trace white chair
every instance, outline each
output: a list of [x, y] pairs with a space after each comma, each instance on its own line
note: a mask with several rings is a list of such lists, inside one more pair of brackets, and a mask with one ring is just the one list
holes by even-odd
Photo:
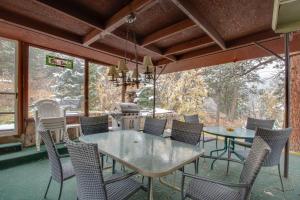
[[61, 108], [57, 102], [53, 100], [48, 99], [44, 99], [37, 102], [33, 105], [35, 109], [35, 117], [34, 115], [35, 124], [36, 144], [37, 151], [40, 151], [40, 144], [41, 140], [38, 132], [40, 129], [40, 123], [41, 119], [54, 118], [65, 117], [65, 110]]

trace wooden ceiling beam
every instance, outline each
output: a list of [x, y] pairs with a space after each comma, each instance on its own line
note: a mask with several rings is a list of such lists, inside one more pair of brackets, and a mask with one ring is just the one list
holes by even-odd
[[83, 42], [84, 45], [87, 46], [94, 42], [103, 37], [107, 34], [112, 32], [121, 26], [126, 23], [127, 18], [131, 12], [141, 12], [145, 9], [143, 8], [148, 8], [150, 7], [146, 5], [153, 5], [154, 0], [134, 0], [122, 8], [105, 22], [105, 27], [103, 31], [99, 30], [94, 30], [90, 33], [84, 37]]
[[169, 55], [181, 53], [183, 52], [192, 50], [196, 48], [205, 47], [215, 44], [213, 40], [209, 37], [208, 36], [204, 36], [202, 37], [185, 42], [180, 43], [168, 48], [164, 51], [164, 55]]
[[70, 5], [63, 2], [63, 1], [43, 0], [33, 0], [36, 2], [42, 5], [51, 9], [53, 9], [63, 14], [81, 22], [98, 30], [101, 31], [104, 29], [104, 25], [100, 22], [102, 21], [98, 19], [93, 16], [91, 16], [89, 11], [80, 7], [74, 7], [74, 5], [70, 6]]
[[[246, 46], [253, 45], [253, 42], [263, 41], [272, 40], [280, 37], [281, 36], [275, 33], [271, 30], [266, 30], [264, 31], [263, 31], [246, 36], [236, 39], [227, 42], [228, 48], [224, 51], [243, 47]], [[210, 46], [205, 48], [196, 50], [177, 56], [179, 62], [180, 61], [190, 59], [192, 59], [196, 57], [200, 57], [209, 55], [210, 54], [215, 54], [219, 53], [223, 51], [218, 45], [213, 45], [215, 46]], [[170, 62], [168, 62], [164, 58], [156, 63], [157, 66], [162, 65]]]
[[80, 43], [82, 38], [78, 35], [71, 33], [65, 31], [56, 27], [34, 20], [26, 16], [21, 15], [5, 9], [0, 7], [0, 20], [3, 21], [32, 30], [36, 31], [40, 33], [45, 33], [48, 35], [54, 36], [68, 41], [72, 41], [74, 43]]
[[186, 0], [171, 0], [174, 4], [192, 20], [198, 26], [208, 35], [223, 49], [226, 49], [226, 46], [224, 41], [220, 35], [211, 24], [207, 21], [190, 1]]
[[[73, 6], [65, 5], [60, 2], [53, 1], [49, 0], [34, 0], [37, 2], [49, 8], [53, 9], [71, 17], [80, 21], [94, 28], [93, 30], [83, 37], [81, 38], [81, 42], [84, 46], [88, 46], [99, 39], [107, 34], [109, 34], [119, 40], [126, 41], [126, 39], [122, 36], [117, 35], [113, 33], [109, 33], [105, 30], [113, 30], [109, 26], [113, 26], [114, 22], [119, 25], [121, 24], [117, 21], [122, 21], [120, 16], [126, 17], [131, 12], [124, 12], [129, 10], [137, 12], [141, 12], [157, 3], [157, 0], [134, 0], [129, 4], [123, 8], [109, 19], [105, 24], [105, 26], [99, 24], [99, 22], [96, 23], [94, 20], [80, 15], [73, 10], [77, 10]], [[151, 48], [141, 47], [143, 48], [165, 58], [172, 61], [176, 61], [176, 58], [173, 56], [163, 56], [161, 50], [155, 51]], [[133, 40], [128, 42], [134, 44]], [[117, 29], [117, 26], [113, 27]]]
[[178, 32], [183, 31], [187, 29], [195, 26], [195, 24], [192, 20], [188, 19], [186, 19], [170, 26], [166, 27], [151, 34], [143, 38], [141, 44], [143, 46], [149, 45], [156, 42], [164, 39], [178, 33]]
[[[82, 45], [82, 43], [81, 36], [71, 33], [65, 31], [56, 27], [53, 27], [49, 25], [42, 22], [37, 21], [27, 17], [7, 10], [0, 7], [0, 21], [3, 21], [8, 23], [20, 27], [40, 33], [59, 39], [69, 42], [73, 44]], [[124, 58], [124, 52], [125, 51], [114, 48], [107, 46], [97, 46], [91, 47], [92, 49], [103, 52], [104, 53], [115, 56], [119, 58]]]

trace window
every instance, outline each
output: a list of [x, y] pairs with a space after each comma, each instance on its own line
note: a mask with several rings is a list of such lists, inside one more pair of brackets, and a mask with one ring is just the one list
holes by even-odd
[[108, 67], [92, 63], [89, 63], [89, 113], [91, 116], [111, 110], [111, 109], [115, 103], [121, 102], [121, 87], [117, 87], [112, 84], [113, 83], [109, 81], [109, 77], [107, 75], [108, 71]]
[[229, 63], [215, 66], [162, 75], [158, 81], [157, 86], [157, 95], [158, 93], [157, 107], [173, 110], [181, 116], [188, 114], [198, 114], [202, 122], [208, 125], [220, 125], [228, 127], [240, 127], [245, 126], [246, 118], [251, 117], [262, 119], [276, 119], [275, 126], [282, 127], [284, 120], [284, 63], [273, 57], [260, 58], [233, 63]]
[[[62, 107], [65, 107], [67, 115], [76, 115], [84, 113], [84, 102], [83, 104], [84, 96], [84, 61], [85, 60], [59, 53], [33, 47], [29, 47], [29, 78], [28, 82], [29, 86], [29, 101], [30, 111], [29, 116], [33, 116], [32, 110], [34, 103], [40, 100], [45, 99], [52, 99], [58, 101]], [[73, 61], [73, 68], [71, 69], [64, 67], [52, 66], [46, 64], [46, 56], [52, 56], [63, 59], [68, 59]]]
[[17, 126], [16, 128], [17, 115], [16, 111], [17, 111], [16, 107], [17, 103], [17, 49], [17, 41], [7, 40], [0, 37], [0, 134], [4, 132], [16, 132]]

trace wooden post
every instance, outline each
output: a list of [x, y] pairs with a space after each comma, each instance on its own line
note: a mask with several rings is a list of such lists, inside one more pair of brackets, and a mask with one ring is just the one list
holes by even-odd
[[29, 46], [26, 42], [19, 41], [18, 44], [18, 87], [17, 91], [18, 95], [18, 133], [19, 135], [24, 134], [26, 134], [26, 130], [28, 118], [28, 77], [29, 57]]
[[153, 118], [155, 118], [155, 114], [156, 100], [156, 66], [154, 66], [154, 70], [153, 85]]
[[[286, 33], [284, 37], [285, 46], [284, 44], [285, 52], [285, 127], [290, 127], [290, 64], [289, 45], [289, 33]], [[287, 178], [288, 178], [289, 160], [289, 140], [288, 140], [285, 146], [284, 159], [284, 177]]]
[[86, 58], [84, 61], [85, 66], [84, 67], [84, 114], [85, 116], [89, 116], [89, 62]]

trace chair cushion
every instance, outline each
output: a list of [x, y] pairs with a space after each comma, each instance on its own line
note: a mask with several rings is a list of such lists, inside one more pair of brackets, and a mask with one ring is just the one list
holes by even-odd
[[72, 161], [68, 161], [68, 162], [62, 164], [63, 174], [63, 180], [69, 179], [70, 178], [74, 176], [75, 176], [75, 174], [72, 163], [70, 162]]
[[[134, 194], [136, 191], [140, 189], [142, 185], [133, 179], [132, 178], [128, 178], [126, 179], [108, 184], [106, 186], [108, 200], [119, 200], [126, 199], [130, 196]], [[105, 180], [107, 180], [114, 179], [118, 177], [122, 176], [122, 174], [116, 174]]]
[[237, 200], [241, 199], [241, 195], [238, 191], [228, 187], [214, 183], [209, 182], [195, 179], [192, 179], [190, 182], [186, 191], [186, 196], [192, 199], [197, 200]]

